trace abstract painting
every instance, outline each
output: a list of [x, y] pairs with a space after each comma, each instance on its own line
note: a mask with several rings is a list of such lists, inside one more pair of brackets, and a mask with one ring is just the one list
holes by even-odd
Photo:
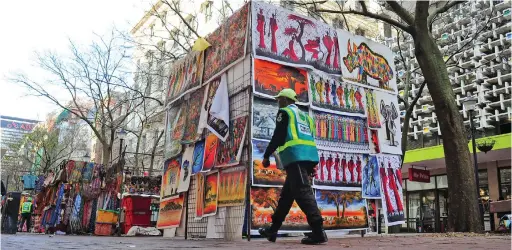
[[204, 157], [203, 155], [204, 161], [202, 171], [202, 172], [206, 172], [211, 170], [215, 165], [215, 159], [216, 157], [219, 144], [220, 141], [216, 135], [212, 133], [209, 133], [206, 138], [205, 142], [204, 153]]
[[241, 167], [236, 167], [224, 169], [220, 171], [219, 194], [218, 207], [235, 206], [239, 206], [244, 204], [245, 200], [246, 180], [247, 180], [246, 173], [246, 166], [239, 166]]
[[252, 156], [253, 162], [252, 185], [256, 186], [273, 187], [282, 187], [284, 184], [286, 176], [285, 170], [280, 166], [277, 163], [273, 154], [270, 158], [270, 166], [266, 168], [262, 165], [263, 156], [266, 149], [269, 143], [269, 141], [254, 139], [252, 139], [252, 150], [253, 148]]
[[401, 156], [384, 154], [377, 155], [377, 160], [379, 165], [379, 169], [381, 188], [382, 206], [384, 210], [384, 216], [387, 227], [388, 226], [396, 225], [405, 223], [402, 180], [401, 169]]
[[192, 175], [193, 175], [201, 171], [203, 167], [204, 159], [204, 154], [205, 142], [203, 139], [202, 141], [196, 142], [196, 144], [194, 146], [193, 156], [192, 167]]
[[400, 155], [402, 154], [401, 143], [402, 136], [400, 119], [399, 112], [398, 99], [395, 94], [390, 94], [380, 91], [375, 91], [376, 100], [379, 107], [379, 118], [382, 123], [381, 129], [378, 129], [378, 136], [380, 144], [380, 152], [385, 153]]
[[230, 121], [229, 130], [229, 135], [225, 142], [220, 141], [217, 151], [216, 162], [215, 167], [225, 167], [229, 166], [238, 165], [241, 155], [246, 134], [248, 117], [246, 116], [242, 116]]
[[257, 59], [254, 59], [254, 90], [256, 94], [266, 97], [274, 98], [282, 89], [289, 88], [293, 89], [296, 93], [300, 104], [308, 104], [308, 88], [307, 71], [302, 69]]
[[176, 228], [179, 226], [181, 220], [184, 204], [184, 194], [181, 194], [178, 196], [161, 200], [160, 205], [158, 218], [157, 223], [157, 229]]
[[331, 189], [354, 190], [358, 191], [361, 189], [362, 177], [362, 169], [368, 160], [368, 155], [365, 154], [337, 152], [333, 151], [319, 150], [319, 162], [314, 180], [314, 186], [320, 188], [325, 187]]
[[381, 188], [380, 181], [379, 166], [377, 156], [371, 155], [369, 159], [366, 164], [363, 168], [362, 185], [362, 197], [368, 199], [380, 199], [381, 195], [380, 188]]
[[362, 36], [354, 35], [352, 33], [342, 30], [338, 30], [338, 37], [340, 53], [343, 61], [341, 65], [343, 78], [348, 81], [366, 85], [396, 93], [397, 89], [396, 73], [393, 54], [390, 48], [382, 44], [374, 42], [369, 39]]
[[200, 117], [201, 113], [201, 108], [204, 95], [206, 87], [203, 87], [191, 93], [189, 98], [187, 101], [187, 113], [186, 124], [183, 138], [182, 139], [182, 143], [188, 144], [197, 141], [200, 137], [201, 132], [202, 134], [202, 129], [199, 128]]
[[196, 188], [195, 190], [196, 194], [195, 219], [200, 219], [203, 217], [204, 211], [204, 197], [205, 179], [205, 175], [201, 172], [196, 175], [195, 174], [196, 182], [195, 186]]
[[167, 100], [171, 103], [185, 94], [195, 89], [200, 87], [201, 83], [202, 75], [204, 64], [203, 52], [190, 52], [184, 58], [177, 61], [172, 64], [171, 73], [169, 79], [169, 87], [167, 96]]
[[261, 2], [252, 2], [252, 43], [255, 57], [275, 62], [279, 62], [291, 66], [312, 68], [331, 74], [341, 75], [341, 61], [337, 33], [335, 29], [324, 23], [311, 18], [299, 15], [291, 11], [274, 5]]
[[361, 196], [361, 192], [357, 191], [326, 190], [325, 190], [316, 189], [315, 194], [317, 203], [324, 221], [324, 229], [327, 230], [351, 229], [368, 228], [367, 201]]
[[211, 172], [213, 173], [208, 173], [205, 178], [204, 197], [204, 202], [203, 217], [214, 215], [216, 214], [218, 205], [218, 195], [219, 173], [217, 172]]
[[162, 179], [161, 194], [161, 198], [164, 199], [178, 194], [178, 189], [180, 172], [181, 166], [181, 156], [172, 158], [165, 161], [163, 171]]
[[315, 140], [319, 149], [347, 152], [370, 153], [368, 137], [367, 118], [353, 117], [317, 111], [313, 111], [313, 117], [316, 125]]
[[191, 171], [191, 169], [193, 161], [193, 157], [194, 147], [192, 146], [188, 146], [184, 151], [182, 158], [179, 179], [178, 191], [176, 192], [180, 193], [188, 191], [190, 183]]

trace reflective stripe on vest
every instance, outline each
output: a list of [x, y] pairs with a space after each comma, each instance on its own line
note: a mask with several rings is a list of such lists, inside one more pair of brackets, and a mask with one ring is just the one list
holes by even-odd
[[31, 202], [24, 202], [22, 208], [22, 213], [30, 213], [31, 208], [32, 204]]
[[[286, 148], [297, 145], [303, 145], [312, 146], [316, 147], [316, 144], [314, 140], [308, 140], [300, 139], [297, 133], [296, 123], [296, 119], [294, 111], [291, 108], [287, 107], [282, 109], [282, 110], [286, 111], [289, 117], [289, 129], [288, 131], [290, 132], [291, 138], [287, 138], [287, 140], [284, 145], [279, 147], [277, 150], [278, 153], [284, 151]], [[308, 116], [307, 116], [309, 124], [310, 132], [314, 131], [314, 124], [312, 119]], [[313, 137], [312, 133], [311, 136]], [[300, 112], [302, 111], [297, 111]]]

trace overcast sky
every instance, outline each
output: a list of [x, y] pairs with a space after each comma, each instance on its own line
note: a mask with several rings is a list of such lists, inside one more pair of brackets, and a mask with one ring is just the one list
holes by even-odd
[[70, 0], [47, 0], [43, 1], [35, 0], [9, 1], [0, 1], [0, 21], [2, 29], [2, 39], [0, 39], [0, 114], [4, 115], [30, 119], [44, 120], [47, 113], [58, 109], [48, 101], [40, 97], [26, 96], [27, 90], [23, 87], [15, 85], [9, 82], [7, 77], [14, 72], [23, 71], [36, 80], [44, 77], [37, 72], [35, 62], [35, 51], [51, 50], [60, 53], [68, 52], [68, 38], [85, 45], [90, 44], [95, 37], [94, 33], [103, 34], [111, 30], [114, 25], [119, 29], [129, 31], [142, 17], [152, 1], [148, 0], [90, 0], [86, 1]]

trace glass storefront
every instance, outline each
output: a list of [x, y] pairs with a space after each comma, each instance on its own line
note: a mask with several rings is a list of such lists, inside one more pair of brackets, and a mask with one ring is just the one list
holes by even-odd
[[501, 200], [506, 200], [511, 199], [511, 167], [506, 167], [504, 168], [499, 168], [499, 189], [500, 187], [499, 198]]

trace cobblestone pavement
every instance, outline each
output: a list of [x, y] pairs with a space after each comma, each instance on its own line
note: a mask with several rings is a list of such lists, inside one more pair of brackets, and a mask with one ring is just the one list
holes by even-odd
[[20, 234], [16, 235], [1, 235], [1, 249], [9, 250], [13, 249], [17, 250], [28, 249], [32, 250], [49, 249], [100, 249], [104, 250], [119, 249], [217, 249], [241, 249], [245, 250], [256, 249], [305, 249], [309, 248], [326, 249], [339, 249], [343, 248], [358, 249], [422, 249], [435, 250], [448, 249], [452, 250], [465, 249], [511, 249], [511, 236], [475, 236], [453, 235], [447, 238], [444, 234], [430, 235], [411, 235], [381, 236], [351, 237], [330, 239], [326, 245], [318, 246], [307, 246], [299, 244], [301, 238], [278, 238], [278, 243], [272, 243], [259, 239], [254, 239], [249, 242], [242, 240], [231, 242], [219, 240], [194, 240], [174, 239], [158, 237], [109, 237], [87, 236], [54, 236], [31, 234]]

